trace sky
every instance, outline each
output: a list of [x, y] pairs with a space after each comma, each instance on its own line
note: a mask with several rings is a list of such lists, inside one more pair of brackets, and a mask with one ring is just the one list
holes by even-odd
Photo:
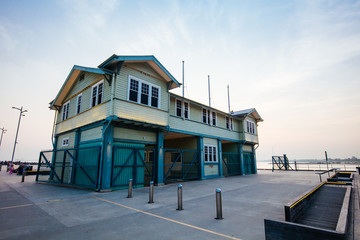
[[[54, 111], [49, 110], [49, 102], [55, 98], [73, 65], [96, 67], [113, 54], [122, 55], [154, 55], [178, 81], [182, 83], [182, 61], [185, 61], [185, 97], [206, 104], [208, 103], [207, 75], [211, 77], [211, 106], [223, 111], [228, 111], [227, 86], [230, 85], [230, 104], [233, 111], [255, 107], [264, 120], [258, 127], [259, 141], [257, 160], [268, 160], [274, 155], [287, 154], [289, 160], [304, 159], [324, 159], [324, 150], [332, 158], [360, 157], [360, 1], [341, 0], [335, 1], [280, 0], [190, 1], [162, 1], [154, 0], [150, 1], [40, 0], [0, 0], [0, 127], [8, 130], [3, 136], [0, 148], [0, 161], [11, 160], [19, 115], [19, 111], [11, 107], [24, 107], [28, 112], [22, 117], [14, 160], [29, 161], [38, 161], [40, 151], [52, 148], [51, 139]], [[182, 90], [177, 88], [174, 93], [181, 94]]]

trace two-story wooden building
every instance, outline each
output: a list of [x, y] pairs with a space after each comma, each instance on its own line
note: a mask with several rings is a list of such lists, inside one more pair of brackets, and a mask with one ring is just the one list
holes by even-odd
[[204, 179], [239, 174], [256, 174], [255, 147], [258, 143], [257, 123], [263, 120], [255, 109], [227, 113], [169, 92], [174, 88], [181, 87], [179, 83], [154, 56], [123, 56], [113, 55], [96, 68], [74, 66], [56, 97], [50, 104], [50, 109], [56, 111], [54, 131], [54, 150], [41, 152], [39, 161], [48, 165], [51, 169], [50, 177], [38, 177], [38, 181], [43, 181], [88, 187], [98, 190], [120, 189], [128, 184], [129, 179], [133, 179], [134, 184], [140, 186], [152, 181], [158, 184], [187, 179]]

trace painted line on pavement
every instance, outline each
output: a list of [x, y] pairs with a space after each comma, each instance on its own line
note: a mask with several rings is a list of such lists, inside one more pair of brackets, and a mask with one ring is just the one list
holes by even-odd
[[102, 201], [110, 203], [114, 205], [120, 206], [124, 208], [125, 208], [141, 213], [158, 218], [168, 221], [185, 226], [202, 231], [216, 235], [226, 238], [236, 240], [242, 240], [239, 238], [234, 237], [219, 233], [206, 229], [185, 223], [171, 219], [154, 214], [144, 211], [130, 207], [125, 205], [108, 200], [96, 196], [92, 196], [92, 197]]

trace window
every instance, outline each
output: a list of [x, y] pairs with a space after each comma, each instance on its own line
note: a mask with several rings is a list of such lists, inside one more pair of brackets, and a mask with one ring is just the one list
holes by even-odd
[[149, 99], [149, 85], [144, 83], [142, 83], [141, 94], [141, 103], [147, 105], [148, 105]]
[[247, 132], [252, 134], [256, 134], [255, 125], [255, 123], [251, 121], [247, 121]]
[[178, 99], [176, 99], [175, 102], [175, 113], [177, 117], [182, 117], [186, 119], [189, 119], [189, 103]]
[[91, 107], [93, 107], [102, 103], [103, 91], [103, 80], [93, 86], [92, 88], [91, 103]]
[[62, 141], [62, 146], [68, 146], [69, 144], [69, 137], [65, 137], [67, 138], [63, 138]]
[[[136, 78], [131, 76], [129, 76], [129, 87], [128, 100], [152, 107], [159, 108], [160, 92], [160, 87], [151, 84], [145, 81]], [[139, 95], [139, 87], [141, 89], [140, 98]]]
[[159, 96], [159, 88], [152, 86], [151, 101], [151, 106], [154, 107], [158, 108]]
[[204, 145], [204, 162], [207, 163], [214, 163], [218, 162], [217, 155], [217, 146], [213, 145]]
[[130, 82], [129, 99], [129, 100], [137, 102], [138, 96], [138, 90], [139, 82], [133, 79], [131, 79]]
[[68, 119], [69, 115], [69, 111], [70, 101], [69, 101], [64, 104], [63, 105], [62, 120], [64, 120]]
[[233, 130], [233, 118], [226, 116], [226, 128], [230, 130]]
[[217, 116], [216, 112], [211, 111], [207, 109], [203, 109], [203, 123], [204, 123], [215, 126], [217, 125]]
[[81, 106], [82, 98], [82, 94], [79, 94], [77, 97], [76, 112], [75, 114], [79, 114], [81, 111]]

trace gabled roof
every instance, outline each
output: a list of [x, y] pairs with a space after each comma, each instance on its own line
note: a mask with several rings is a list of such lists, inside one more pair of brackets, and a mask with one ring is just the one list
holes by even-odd
[[234, 112], [230, 113], [234, 116], [242, 117], [246, 117], [250, 115], [255, 118], [258, 122], [262, 122], [263, 120], [255, 108], [250, 108], [252, 109], [248, 109]]
[[103, 75], [107, 73], [102, 70], [97, 68], [92, 68], [75, 65], [74, 65], [63, 85], [58, 93], [56, 97], [50, 104], [50, 109], [56, 109], [56, 106], [61, 106], [61, 104], [70, 90], [73, 85], [78, 77], [82, 71], [87, 72], [102, 74]]
[[113, 68], [119, 63], [130, 63], [139, 62], [137, 63], [145, 62], [149, 64], [158, 74], [168, 82], [170, 82], [170, 89], [180, 87], [181, 84], [170, 74], [167, 70], [153, 55], [135, 56], [122, 56], [116, 55], [114, 54], [98, 66], [98, 68], [103, 69], [109, 69]]

